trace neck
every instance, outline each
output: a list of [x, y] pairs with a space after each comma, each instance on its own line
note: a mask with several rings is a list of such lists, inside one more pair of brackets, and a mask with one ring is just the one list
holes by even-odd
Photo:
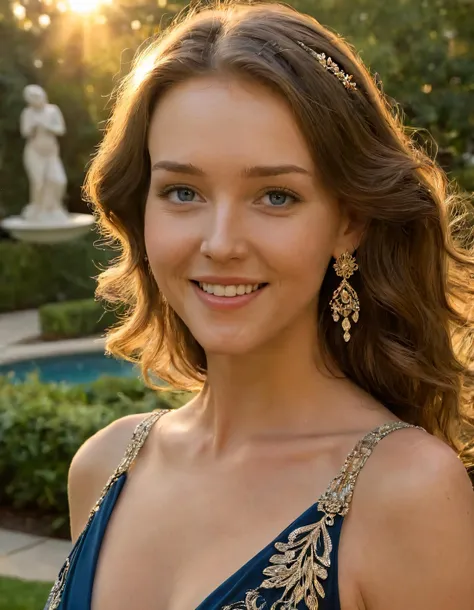
[[208, 377], [206, 385], [192, 407], [201, 423], [208, 431], [215, 453], [222, 452], [231, 445], [240, 445], [247, 441], [274, 437], [283, 434], [304, 434], [308, 429], [335, 428], [342, 414], [334, 407], [341, 402], [341, 396], [347, 396], [350, 383], [340, 374], [335, 375], [328, 370], [317, 347], [316, 327], [308, 333], [308, 325], [302, 325], [298, 328], [292, 328], [278, 337], [278, 343], [267, 344], [254, 352], [236, 356], [208, 354]]

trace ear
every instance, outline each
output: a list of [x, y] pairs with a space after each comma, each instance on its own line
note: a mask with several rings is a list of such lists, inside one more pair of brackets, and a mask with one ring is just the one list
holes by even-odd
[[342, 213], [339, 231], [334, 246], [333, 256], [336, 260], [342, 253], [347, 252], [351, 254], [358, 248], [362, 238], [365, 229], [366, 223], [352, 215], [346, 212]]

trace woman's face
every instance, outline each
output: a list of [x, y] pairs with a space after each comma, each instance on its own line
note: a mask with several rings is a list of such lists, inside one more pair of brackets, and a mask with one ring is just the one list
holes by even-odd
[[330, 258], [351, 247], [347, 226], [338, 205], [319, 185], [309, 150], [286, 102], [258, 84], [235, 79], [211, 77], [191, 80], [173, 88], [161, 99], [152, 116], [148, 141], [152, 170], [151, 184], [145, 212], [145, 243], [150, 266], [161, 292], [207, 353], [244, 354], [269, 345], [278, 345], [278, 338], [292, 328], [307, 326], [308, 333], [314, 333], [318, 293]]

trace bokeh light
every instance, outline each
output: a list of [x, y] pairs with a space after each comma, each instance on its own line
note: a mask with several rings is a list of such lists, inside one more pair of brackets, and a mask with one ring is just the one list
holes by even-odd
[[38, 22], [41, 27], [45, 28], [49, 26], [51, 22], [51, 18], [46, 14], [41, 14], [38, 19]]
[[12, 7], [12, 11], [14, 16], [18, 19], [20, 20], [24, 19], [26, 14], [26, 10], [24, 6], [18, 3], [14, 3]]
[[100, 6], [107, 3], [102, 0], [68, 0], [70, 10], [77, 13], [86, 15], [94, 12], [100, 8]]

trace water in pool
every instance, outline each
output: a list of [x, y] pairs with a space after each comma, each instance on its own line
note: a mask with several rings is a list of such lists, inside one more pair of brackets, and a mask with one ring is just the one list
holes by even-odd
[[30, 373], [36, 371], [43, 382], [64, 382], [73, 384], [80, 383], [89, 383], [104, 375], [124, 377], [140, 377], [139, 370], [133, 364], [108, 357], [101, 353], [88, 353], [40, 358], [32, 360], [26, 360], [0, 366], [0, 375], [13, 373], [13, 382], [21, 382]]

